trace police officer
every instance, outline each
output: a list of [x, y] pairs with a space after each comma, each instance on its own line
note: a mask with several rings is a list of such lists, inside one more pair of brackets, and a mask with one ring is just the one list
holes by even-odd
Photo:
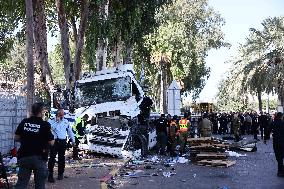
[[74, 123], [73, 129], [75, 136], [75, 140], [76, 146], [73, 147], [73, 159], [78, 160], [79, 160], [78, 153], [79, 151], [78, 146], [80, 142], [79, 139], [83, 139], [82, 138], [85, 134], [86, 125], [89, 123], [88, 120], [89, 116], [86, 114], [81, 118], [82, 117], [78, 117], [75, 124]]
[[31, 117], [23, 120], [22, 121], [17, 128], [15, 134], [15, 141], [19, 141], [21, 144], [18, 153], [18, 166], [19, 164], [18, 180], [15, 188], [20, 189], [27, 188], [32, 171], [34, 172], [35, 189], [45, 189], [45, 181], [47, 177], [48, 173], [46, 164], [48, 156], [48, 151], [49, 145], [54, 145], [54, 138], [51, 132], [51, 128], [50, 124], [42, 119], [43, 115], [43, 111], [44, 107], [42, 103], [34, 103], [31, 108]]
[[50, 152], [50, 156], [48, 164], [49, 173], [48, 180], [49, 182], [54, 183], [55, 181], [53, 175], [53, 170], [54, 168], [56, 155], [58, 154], [58, 180], [62, 180], [63, 178], [64, 171], [65, 167], [65, 151], [67, 146], [66, 139], [67, 133], [71, 140], [74, 147], [75, 143], [75, 139], [74, 134], [68, 120], [64, 119], [64, 110], [62, 109], [58, 109], [56, 113], [56, 118], [49, 120], [49, 122], [51, 125], [51, 129], [55, 139], [55, 143]]
[[160, 152], [161, 155], [163, 155], [165, 154], [165, 150], [167, 143], [167, 130], [168, 122], [166, 118], [165, 119], [165, 114], [161, 114], [161, 116], [157, 121], [156, 127], [157, 139], [157, 150], [158, 154]]
[[284, 128], [283, 113], [279, 112], [276, 115], [275, 119], [272, 123], [271, 125], [273, 136], [273, 147], [275, 155], [278, 165], [278, 169], [277, 176], [282, 177], [284, 177], [284, 169], [283, 165], [284, 151]]
[[178, 126], [176, 122], [176, 118], [178, 117], [174, 116], [169, 125], [168, 132], [168, 137], [169, 147], [170, 155], [172, 156], [176, 156], [175, 151], [176, 146], [177, 142], [177, 134]]
[[180, 155], [182, 155], [184, 153], [186, 144], [187, 142], [188, 134], [188, 130], [190, 123], [189, 119], [188, 121], [184, 116], [180, 121], [179, 119], [179, 128], [178, 133], [180, 141]]

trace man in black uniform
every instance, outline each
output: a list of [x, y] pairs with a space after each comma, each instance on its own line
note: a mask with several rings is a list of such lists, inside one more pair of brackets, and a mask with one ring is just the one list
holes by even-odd
[[261, 139], [267, 140], [268, 126], [269, 126], [268, 119], [268, 118], [265, 113], [264, 115], [263, 112], [260, 112], [260, 114], [259, 119], [258, 117], [260, 127]]
[[219, 120], [220, 126], [219, 130], [219, 134], [226, 134], [228, 129], [227, 126], [228, 123], [227, 116], [225, 113], [223, 113], [220, 118]]
[[254, 136], [254, 139], [257, 140], [259, 139], [257, 137], [259, 125], [258, 118], [258, 116], [256, 112], [254, 113], [253, 113], [251, 117], [252, 119], [252, 132]]
[[284, 177], [283, 159], [284, 157], [284, 126], [283, 117], [283, 113], [279, 112], [278, 112], [276, 116], [274, 121], [271, 126], [273, 135], [273, 147], [275, 154], [276, 159], [278, 163], [278, 169], [277, 176]]
[[32, 105], [31, 112], [32, 116], [23, 120], [22, 121], [17, 128], [15, 134], [15, 141], [20, 141], [21, 145], [18, 152], [18, 162], [19, 168], [18, 177], [18, 181], [15, 188], [20, 189], [27, 188], [30, 178], [32, 171], [34, 172], [35, 189], [45, 189], [45, 181], [48, 175], [48, 170], [46, 164], [48, 157], [48, 153], [49, 145], [54, 145], [54, 138], [51, 132], [51, 128], [50, 124], [42, 119], [44, 107], [42, 103], [36, 103]]
[[156, 129], [157, 137], [157, 150], [158, 154], [160, 152], [161, 155], [164, 155], [165, 151], [165, 148], [167, 144], [167, 132], [168, 122], [166, 118], [165, 120], [165, 114], [161, 114], [161, 116], [157, 121]]

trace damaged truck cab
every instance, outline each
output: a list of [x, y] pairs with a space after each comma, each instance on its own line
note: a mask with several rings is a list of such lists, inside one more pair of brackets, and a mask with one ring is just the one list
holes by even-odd
[[132, 64], [126, 64], [115, 68], [111, 68], [100, 71], [93, 74], [84, 74], [82, 78], [76, 82], [75, 91], [75, 118], [81, 117], [87, 114], [91, 120], [91, 124], [88, 124], [86, 130], [86, 134], [80, 141], [79, 149], [85, 150], [122, 157], [128, 157], [146, 154], [149, 149], [155, 146], [156, 142], [156, 133], [154, 127], [148, 120], [148, 116], [150, 113], [151, 100], [145, 96], [142, 88], [136, 80]]

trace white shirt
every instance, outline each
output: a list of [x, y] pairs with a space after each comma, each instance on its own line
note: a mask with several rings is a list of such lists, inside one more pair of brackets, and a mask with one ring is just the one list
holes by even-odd
[[69, 120], [67, 120], [63, 118], [61, 121], [57, 122], [56, 119], [57, 118], [52, 119], [49, 119], [48, 121], [51, 125], [51, 130], [54, 136], [54, 139], [66, 139], [67, 133], [72, 142], [75, 142], [75, 139], [74, 134], [70, 125], [68, 121]]

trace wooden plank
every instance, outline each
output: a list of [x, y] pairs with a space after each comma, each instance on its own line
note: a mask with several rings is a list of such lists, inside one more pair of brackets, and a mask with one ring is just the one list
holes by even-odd
[[223, 148], [228, 149], [229, 147], [229, 145], [221, 144], [211, 144], [213, 145], [207, 144], [200, 144], [202, 145], [190, 146], [190, 149], [194, 149], [207, 148], [213, 148], [211, 147], [216, 148]]
[[223, 153], [199, 153], [201, 154], [197, 154], [196, 157], [198, 159], [226, 159], [227, 157], [227, 155]]
[[197, 162], [197, 165], [206, 165], [204, 166], [208, 165], [206, 166], [219, 167], [221, 166], [228, 167], [233, 165], [237, 162], [234, 160], [210, 160], [206, 159], [208, 160], [201, 160]]
[[201, 141], [212, 140], [212, 138], [210, 137], [201, 137], [199, 138], [188, 138], [187, 140], [188, 142], [192, 142]]

